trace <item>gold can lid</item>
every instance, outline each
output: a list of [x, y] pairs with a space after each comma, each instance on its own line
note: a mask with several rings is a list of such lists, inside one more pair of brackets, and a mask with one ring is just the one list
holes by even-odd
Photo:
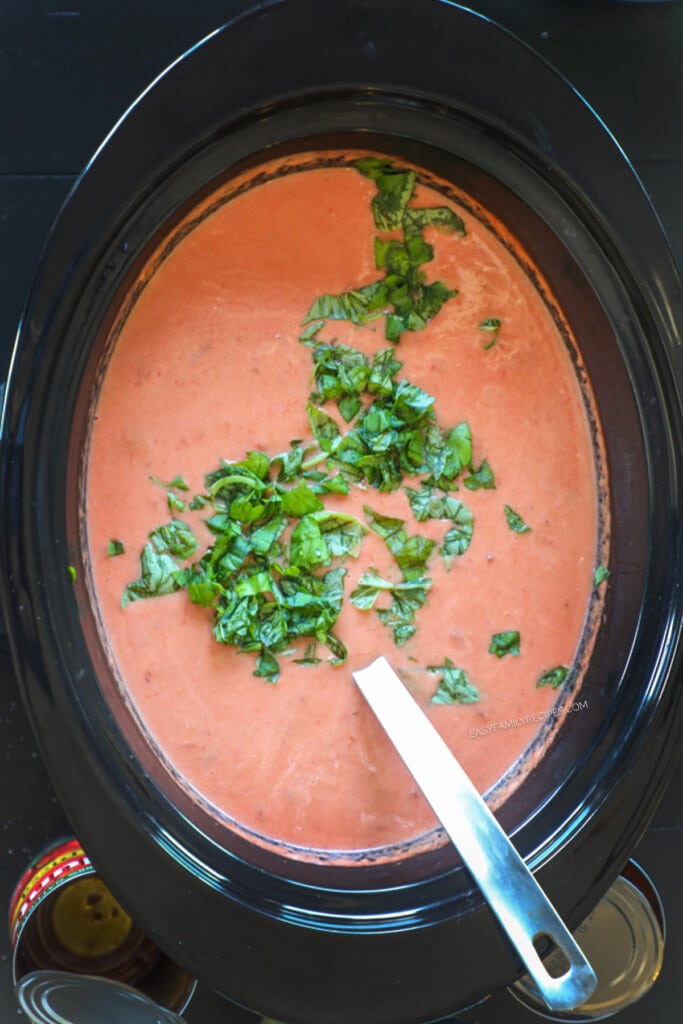
[[[646, 873], [631, 860], [599, 904], [573, 934], [596, 974], [598, 981], [595, 991], [587, 1001], [573, 1010], [551, 1013], [528, 975], [524, 976], [508, 989], [516, 999], [532, 1011], [548, 1020], [575, 1023], [598, 1021], [615, 1015], [645, 995], [656, 981], [661, 969], [664, 950], [665, 930], [663, 910], [655, 888]], [[545, 963], [552, 968], [552, 953]]]

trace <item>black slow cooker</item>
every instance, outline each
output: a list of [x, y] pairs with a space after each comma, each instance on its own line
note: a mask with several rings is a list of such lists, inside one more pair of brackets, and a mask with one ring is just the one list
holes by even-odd
[[558, 730], [542, 761], [498, 812], [501, 821], [569, 925], [576, 926], [606, 892], [648, 824], [673, 766], [681, 722], [681, 537], [680, 524], [683, 419], [682, 286], [667, 243], [639, 181], [612, 137], [567, 83], [511, 36], [485, 19], [443, 0], [358, 0], [322, 6], [314, 0], [275, 0], [225, 25], [171, 66], [131, 108], [94, 156], [69, 197], [42, 257], [15, 348], [2, 422], [2, 597], [18, 678], [38, 742], [64, 807], [98, 871], [133, 916], [172, 958], [235, 1002], [294, 1024], [417, 1024], [442, 1018], [512, 982], [523, 969], [455, 853], [409, 858], [396, 867], [283, 863], [226, 834], [169, 781], [120, 695], [101, 647], [84, 579], [80, 515], [82, 452], [101, 348], [126, 288], [157, 238], [211, 187], [241, 168], [282, 153], [346, 145], [394, 153], [452, 179], [497, 215], [538, 264], [580, 344], [604, 432], [609, 483], [610, 579], [594, 649], [577, 697], [590, 711], [574, 719], [571, 748]]

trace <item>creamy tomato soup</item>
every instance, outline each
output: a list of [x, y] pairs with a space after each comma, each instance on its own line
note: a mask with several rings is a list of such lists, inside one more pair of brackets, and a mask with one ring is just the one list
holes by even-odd
[[[496, 786], [527, 751], [551, 710], [576, 681], [600, 549], [595, 445], [574, 363], [547, 301], [501, 226], [469, 199], [421, 172], [414, 183], [400, 161], [353, 164], [352, 155], [317, 154], [263, 166], [205, 199], [164, 241], [142, 272], [117, 323], [92, 422], [85, 480], [91, 580], [103, 636], [121, 686], [151, 741], [189, 791], [218, 817], [266, 843], [285, 844], [292, 856], [358, 851], [407, 843], [431, 832], [436, 820], [353, 683], [351, 672], [382, 654], [388, 657], [482, 793]], [[318, 626], [298, 634], [314, 587], [327, 580]], [[226, 555], [220, 585], [196, 563], [221, 544]], [[166, 547], [157, 529], [173, 520], [190, 547]], [[140, 555], [151, 533], [156, 561], [141, 568]], [[173, 592], [151, 595], [162, 576]]]

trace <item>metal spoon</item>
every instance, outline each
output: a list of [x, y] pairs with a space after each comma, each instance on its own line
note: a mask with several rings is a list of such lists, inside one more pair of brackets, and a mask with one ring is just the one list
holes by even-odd
[[[595, 989], [597, 978], [578, 945], [467, 775], [385, 658], [380, 657], [366, 668], [353, 673], [354, 679], [478, 884], [486, 900], [516, 949], [550, 1010], [570, 1010], [582, 1004]], [[564, 955], [568, 966], [560, 976], [551, 977], [533, 943], [548, 937]]]

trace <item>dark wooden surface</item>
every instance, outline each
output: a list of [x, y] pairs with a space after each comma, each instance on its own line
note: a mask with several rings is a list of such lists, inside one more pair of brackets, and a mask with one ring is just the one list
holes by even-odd
[[[167, 64], [246, 5], [242, 0], [64, 0], [0, 0], [0, 378], [4, 376], [22, 307], [47, 231], [78, 172], [125, 108]], [[553, 0], [474, 0], [468, 5], [505, 25], [539, 52], [570, 81], [611, 129], [635, 165], [658, 211], [681, 262], [683, 256], [683, 6], [677, 2], [657, 3]], [[12, 886], [29, 859], [48, 842], [69, 831], [37, 753], [17, 693], [3, 635], [0, 631], [0, 904], [7, 906]], [[668, 927], [665, 962], [661, 977], [647, 997], [617, 1017], [621, 1024], [671, 1024], [680, 1019], [683, 1002], [683, 890], [680, 879], [683, 862], [683, 773], [680, 769], [635, 855], [653, 879], [663, 899]], [[186, 1014], [188, 1024], [237, 1024], [258, 1019], [232, 1006], [201, 987]], [[499, 994], [482, 1006], [460, 1016], [470, 1024], [531, 1024], [539, 1019], [517, 1006], [507, 994]], [[8, 936], [0, 928], [0, 1021], [18, 1019], [11, 989]]]

